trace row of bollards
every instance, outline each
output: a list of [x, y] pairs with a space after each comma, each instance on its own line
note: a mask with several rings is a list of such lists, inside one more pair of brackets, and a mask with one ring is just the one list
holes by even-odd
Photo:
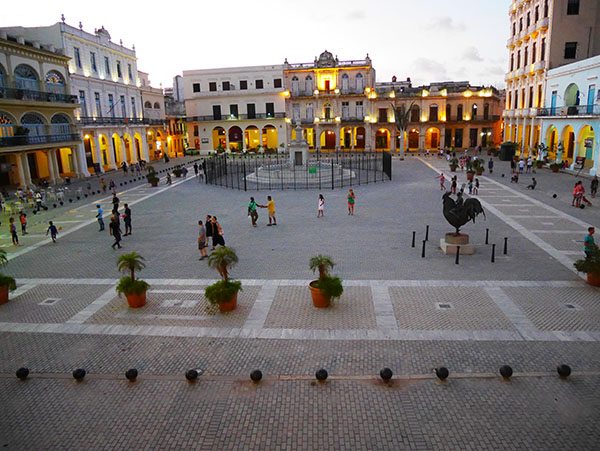
[[[450, 373], [448, 368], [442, 366], [432, 370], [437, 378], [444, 382], [449, 377]], [[185, 378], [189, 381], [194, 383], [202, 373], [202, 370], [196, 369], [190, 369], [185, 372]], [[570, 365], [562, 364], [557, 367], [557, 372], [561, 378], [566, 378], [570, 376], [571, 372]], [[513, 369], [507, 365], [502, 365], [499, 370], [500, 375], [505, 379], [510, 379], [513, 374]], [[391, 380], [393, 376], [393, 372], [390, 368], [386, 367], [379, 372], [380, 378], [386, 382]], [[321, 368], [315, 372], [315, 378], [319, 381], [323, 382], [330, 376], [325, 368]], [[138, 370], [134, 368], [130, 368], [125, 373], [125, 378], [131, 382], [135, 382], [138, 376]], [[73, 378], [77, 381], [83, 381], [87, 373], [85, 369], [79, 368], [72, 372]], [[26, 380], [30, 374], [30, 370], [25, 367], [21, 367], [16, 372], [16, 377], [21, 380]], [[260, 382], [263, 378], [263, 374], [261, 370], [257, 369], [250, 372], [250, 379], [256, 383]]]

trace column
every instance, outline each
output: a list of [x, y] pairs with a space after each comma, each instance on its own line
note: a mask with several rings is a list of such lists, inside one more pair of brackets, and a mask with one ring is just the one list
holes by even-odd
[[57, 150], [52, 148], [51, 153], [52, 161], [53, 163], [57, 182], [62, 182], [62, 178], [60, 175], [60, 168], [58, 163], [58, 159]]
[[341, 149], [342, 145], [341, 126], [340, 128], [339, 122], [338, 125], [336, 127], [336, 138], [337, 144], [336, 142], [337, 149], [335, 150], [339, 151]]
[[[424, 150], [425, 148], [426, 130], [424, 133], [423, 128], [424, 127], [419, 127], [419, 147], [418, 151]], [[464, 146], [464, 141], [463, 144]]]
[[[130, 137], [129, 141], [131, 156], [131, 161], [127, 163], [129, 164], [134, 164], [138, 162], [137, 151], [135, 134], [135, 130], [133, 133], [129, 135]], [[141, 142], [140, 145], [141, 147]]]
[[93, 142], [93, 150], [96, 161], [98, 163], [100, 170], [101, 173], [104, 173], [104, 164], [100, 150], [99, 142], [99, 138], [98, 137], [94, 135], [92, 138]]
[[600, 150], [600, 143], [596, 140], [598, 139], [594, 139], [594, 151], [592, 155], [594, 162], [593, 166], [590, 170], [590, 175], [599, 175], [598, 169], [599, 171]]
[[24, 165], [23, 161], [22, 154], [18, 153], [20, 154], [15, 154], [15, 158], [19, 179], [19, 187], [25, 188], [27, 184], [26, 181], [24, 170]]
[[79, 167], [79, 171], [78, 176], [81, 177], [89, 177], [90, 175], [85, 154], [85, 148], [83, 142], [80, 142], [76, 149], [74, 149], [76, 159]]
[[50, 183], [55, 184], [57, 183], [57, 174], [56, 170], [52, 156], [53, 151], [55, 150], [47, 150], [46, 155], [48, 162], [47, 161], [50, 177]]
[[80, 172], [80, 165], [77, 156], [75, 147], [69, 147], [70, 151], [70, 155], [69, 164], [71, 170], [75, 175], [75, 177], [78, 177]]
[[372, 125], [369, 123], [365, 123], [365, 150], [369, 150], [375, 147], [373, 142], [372, 144]]
[[110, 170], [112, 170], [116, 169], [115, 152], [114, 145], [112, 137], [112, 131], [110, 131], [108, 137], [107, 142], [108, 140], [108, 162], [107, 162], [109, 171]]
[[144, 129], [143, 133], [142, 134], [142, 144], [141, 142], [142, 147], [141, 151], [142, 159], [146, 161], [147, 162], [149, 162], [149, 150], [147, 140], [147, 129]]
[[446, 147], [445, 142], [445, 126], [443, 126], [440, 130], [440, 137], [439, 144], [441, 149], [443, 149]]
[[534, 116], [531, 120], [530, 133], [529, 141], [530, 155], [533, 153], [533, 154], [537, 153], [534, 151], [535, 137], [535, 133], [536, 119]]
[[397, 131], [394, 129], [393, 128], [390, 134], [391, 137], [390, 150], [392, 153], [396, 151], [396, 143]]
[[127, 156], [125, 144], [123, 137], [120, 135], [118, 135], [119, 142], [120, 146], [120, 158], [121, 162], [127, 162]]

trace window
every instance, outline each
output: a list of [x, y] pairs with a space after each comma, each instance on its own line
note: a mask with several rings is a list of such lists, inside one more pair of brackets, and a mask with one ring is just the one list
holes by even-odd
[[292, 119], [294, 123], [297, 123], [299, 120], [300, 122], [300, 105], [299, 103], [295, 103], [293, 104], [292, 105]]
[[579, 13], [580, 0], [568, 0], [567, 5], [567, 15], [578, 15]]
[[577, 42], [566, 42], [565, 44], [564, 57], [566, 59], [574, 59], [576, 58], [577, 48]]
[[549, 11], [548, 0], [545, 0], [544, 3], [544, 18], [547, 18], [549, 13]]
[[463, 146], [463, 129], [458, 128], [460, 129], [455, 129], [455, 147], [462, 148]]
[[514, 53], [511, 53], [510, 62], [510, 71], [513, 71], [514, 69]]
[[429, 112], [429, 121], [436, 122], [438, 121], [438, 106], [436, 105], [430, 105]]
[[508, 92], [506, 107], [506, 109], [512, 109], [512, 92]]
[[119, 61], [117, 61], [117, 74], [118, 78], [122, 78], [121, 62]]
[[472, 120], [476, 120], [477, 116], [478, 108], [477, 104], [473, 104], [472, 107], [471, 114], [471, 118]]
[[199, 129], [198, 125], [194, 125], [193, 128], [193, 136], [195, 136], [195, 137], [199, 136]]
[[533, 104], [534, 90], [532, 85], [529, 90], [529, 99], [528, 106], [529, 108], [533, 108]]
[[528, 12], [526, 18], [526, 24], [528, 28], [531, 24], [531, 17], [530, 12]]
[[347, 102], [342, 102], [342, 118], [345, 119], [349, 117], [349, 102], [345, 101]]
[[238, 118], [238, 105], [236, 104], [231, 104], [230, 106], [229, 104], [230, 116], [233, 118]]
[[537, 42], [534, 42], [532, 46], [532, 64], [536, 62], [537, 50]]
[[542, 40], [540, 56], [540, 61], [544, 61], [545, 59], [546, 42], [546, 38], [543, 38]]
[[537, 100], [536, 107], [540, 108], [543, 104], [542, 101], [543, 93], [542, 88], [542, 84], [538, 85], [537, 98]]
[[255, 88], [258, 89], [263, 89], [263, 80], [261, 79], [259, 79], [255, 81]]
[[111, 73], [110, 64], [109, 58], [105, 56], [104, 58], [105, 68], [105, 75], [106, 77], [110, 77]]
[[90, 52], [90, 64], [93, 71], [93, 72], [97, 73], [96, 55], [94, 52]]
[[525, 99], [526, 93], [525, 88], [522, 88], [521, 93], [521, 98], [520, 96], [521, 101], [520, 106], [521, 109], [525, 107]]
[[419, 122], [420, 118], [420, 112], [419, 107], [415, 105], [415, 106], [412, 107], [410, 114], [410, 122]]
[[247, 115], [248, 119], [255, 119], [256, 117], [256, 107], [254, 103], [251, 103], [247, 104]]
[[363, 101], [357, 101], [356, 104], [356, 117], [360, 119], [364, 118]]
[[74, 57], [76, 64], [78, 68], [82, 68], [82, 66], [80, 54], [80, 49], [76, 47], [74, 47]]
[[87, 111], [86, 100], [85, 91], [81, 90], [79, 92], [79, 100], [81, 112], [82, 117], [87, 117]]
[[528, 62], [528, 47], [525, 47], [524, 52], [524, 67], [527, 66]]
[[519, 20], [519, 31], [520, 33], [523, 29], [523, 20], [522, 16]]
[[314, 108], [312, 103], [308, 103], [306, 106], [306, 119], [312, 121], [314, 118]]
[[114, 103], [114, 99], [113, 94], [108, 94], [109, 110], [112, 118], [116, 117], [115, 116], [115, 114], [114, 107], [115, 107]]
[[128, 64], [128, 76], [130, 81], [133, 80], [132, 68], [131, 64]]
[[313, 79], [309, 74], [305, 79], [305, 94], [310, 95], [314, 94], [313, 93], [314, 88]]
[[517, 53], [517, 61], [516, 66], [518, 70], [520, 68], [521, 56], [521, 52], [520, 49]]
[[96, 112], [97, 117], [102, 118], [102, 111], [101, 104], [100, 93], [95, 91], [94, 96]]
[[193, 83], [193, 92], [196, 93], [201, 91], [200, 88], [200, 83]]
[[269, 102], [265, 104], [266, 110], [266, 116], [269, 117], [274, 117], [275, 113], [274, 108], [274, 103], [270, 102]]
[[274, 88], [282, 88], [282, 80], [281, 78], [278, 78], [274, 79]]
[[137, 117], [136, 104], [135, 97], [131, 97], [131, 117], [135, 118]]
[[291, 82], [291, 89], [292, 95], [299, 95], [299, 81], [297, 77], [295, 76], [293, 76]]
[[514, 101], [514, 109], [519, 109], [519, 94], [517, 90], [515, 90]]
[[447, 104], [446, 107], [446, 120], [450, 120], [451, 118], [451, 113], [452, 109], [450, 104]]
[[213, 119], [216, 120], [221, 120], [221, 106], [219, 105], [214, 105], [212, 106], [213, 112]]
[[362, 93], [364, 89], [364, 82], [363, 75], [359, 73], [359, 74], [356, 75], [356, 93]]
[[512, 36], [515, 36], [516, 34], [516, 22], [513, 22], [512, 27]]
[[214, 92], [218, 91], [217, 90], [217, 83], [215, 82], [209, 82], [209, 91]]
[[539, 5], [535, 7], [534, 20], [537, 23], [539, 19]]
[[230, 82], [228, 81], [223, 81], [222, 84], [222, 90], [225, 91], [230, 91]]
[[248, 88], [248, 84], [247, 80], [241, 80], [240, 83], [240, 90], [247, 90]]
[[126, 107], [125, 100], [125, 96], [121, 95], [120, 97], [121, 113], [122, 113], [121, 117], [127, 117]]
[[483, 119], [485, 120], [489, 120], [489, 110], [490, 106], [487, 102], [485, 105], [484, 103], [484, 108]]
[[378, 111], [378, 122], [382, 123], [386, 123], [388, 118], [387, 109], [385, 108], [379, 108]]
[[[462, 121], [463, 119], [463, 105], [461, 104], [457, 106], [457, 121]], [[461, 139], [462, 141], [462, 136]]]

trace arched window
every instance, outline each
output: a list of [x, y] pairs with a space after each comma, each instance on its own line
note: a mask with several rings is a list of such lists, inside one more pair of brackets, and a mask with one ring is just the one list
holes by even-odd
[[46, 88], [48, 92], [59, 94], [65, 94], [65, 80], [62, 74], [56, 71], [52, 70], [47, 73], [45, 78]]
[[451, 116], [452, 108], [450, 104], [447, 104], [446, 107], [446, 120], [449, 121], [451, 120]]
[[418, 106], [417, 105], [413, 105], [412, 109], [411, 107], [410, 118], [410, 122], [419, 122], [420, 120], [420, 110]]
[[6, 72], [3, 66], [0, 63], [0, 88], [4, 87], [6, 84], [7, 79]]
[[431, 104], [429, 108], [429, 121], [432, 122], [437, 122], [438, 120], [438, 105], [436, 104]]
[[15, 76], [15, 81], [17, 89], [20, 89], [38, 91], [39, 89], [38, 76], [34, 69], [29, 66], [24, 64], [21, 64], [16, 67], [14, 72]]
[[358, 93], [362, 93], [364, 89], [364, 82], [363, 75], [360, 73], [356, 75], [356, 92]]
[[477, 104], [473, 104], [472, 106], [471, 115], [471, 120], [475, 120], [477, 117], [478, 108]]
[[42, 136], [46, 134], [44, 122], [43, 118], [39, 114], [35, 113], [25, 113], [21, 119], [21, 123], [23, 127], [29, 129], [29, 136]]
[[457, 107], [457, 121], [462, 121], [463, 119], [463, 106], [464, 105], [460, 104]]
[[0, 112], [0, 137], [14, 136], [14, 129], [15, 121], [8, 113]]
[[152, 107], [152, 105], [150, 101], [146, 101], [144, 104], [144, 108], [146, 108], [151, 109]]
[[158, 102], [155, 102], [154, 105], [154, 109], [160, 109], [160, 106]]
[[314, 90], [314, 85], [312, 76], [308, 75], [305, 79], [305, 90], [307, 95], [312, 95], [312, 94]]
[[349, 78], [348, 74], [343, 74], [341, 78], [341, 90], [344, 94], [348, 93], [349, 89]]
[[489, 103], [485, 103], [484, 105], [484, 109], [483, 118], [485, 120], [489, 120], [489, 111], [490, 107]]
[[51, 122], [51, 135], [67, 135], [71, 133], [70, 120], [67, 115], [60, 113], [53, 115]]
[[299, 93], [299, 82], [298, 77], [294, 76], [293, 75], [291, 82], [291, 90], [293, 95], [298, 95]]
[[326, 119], [331, 119], [332, 115], [331, 103], [325, 103], [323, 109], [323, 117]]

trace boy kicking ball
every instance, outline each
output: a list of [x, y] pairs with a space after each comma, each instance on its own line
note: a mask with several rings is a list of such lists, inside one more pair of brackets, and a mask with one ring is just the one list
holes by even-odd
[[51, 220], [50, 222], [49, 220], [49, 226], [46, 233], [46, 235], [47, 237], [49, 233], [51, 237], [53, 242], [56, 243], [56, 239], [57, 237], [58, 231], [56, 227]]

